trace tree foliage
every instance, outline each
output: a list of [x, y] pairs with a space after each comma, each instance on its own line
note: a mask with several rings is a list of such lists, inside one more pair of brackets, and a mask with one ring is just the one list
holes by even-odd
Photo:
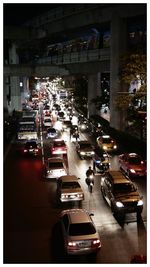
[[141, 101], [141, 104], [146, 98], [147, 78], [147, 73], [146, 68], [147, 70], [146, 59], [146, 55], [141, 53], [138, 53], [134, 54], [128, 54], [124, 55], [121, 59], [120, 70], [120, 80], [121, 84], [126, 84], [129, 89], [129, 87], [132, 81], [135, 81], [140, 80], [141, 84], [140, 88], [134, 92], [130, 94], [127, 91], [126, 95], [125, 93], [119, 94], [118, 95], [115, 100], [116, 108], [120, 110], [128, 110], [129, 106], [133, 106], [135, 102], [137, 99]]

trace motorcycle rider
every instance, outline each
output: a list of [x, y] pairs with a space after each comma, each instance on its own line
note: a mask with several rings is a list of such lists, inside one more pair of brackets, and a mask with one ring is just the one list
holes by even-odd
[[94, 176], [94, 172], [91, 167], [90, 165], [88, 169], [86, 172], [86, 176], [88, 179], [90, 175], [93, 176]]
[[87, 185], [88, 185], [89, 188], [91, 193], [92, 193], [92, 188], [94, 184], [94, 172], [91, 167], [90, 165], [89, 168], [86, 172], [86, 180], [85, 180]]

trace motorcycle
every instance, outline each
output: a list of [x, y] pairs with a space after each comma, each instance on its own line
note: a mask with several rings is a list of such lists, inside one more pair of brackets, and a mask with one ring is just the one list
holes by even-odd
[[92, 193], [94, 184], [94, 176], [93, 175], [89, 175], [86, 179], [86, 183], [88, 186], [89, 192]]

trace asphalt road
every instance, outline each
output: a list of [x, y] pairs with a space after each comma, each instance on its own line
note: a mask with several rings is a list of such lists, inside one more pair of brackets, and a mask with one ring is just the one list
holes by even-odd
[[[127, 215], [124, 222], [118, 222], [113, 216], [110, 209], [102, 197], [100, 189], [100, 175], [96, 175], [93, 193], [90, 194], [85, 183], [85, 173], [88, 167], [91, 163], [91, 160], [81, 160], [78, 156], [75, 150], [75, 143], [70, 142], [69, 133], [65, 132], [63, 136], [67, 143], [68, 149], [68, 170], [70, 174], [74, 174], [80, 178], [80, 182], [85, 194], [85, 199], [82, 204], [82, 208], [86, 209], [90, 212], [94, 213], [93, 219], [100, 234], [102, 247], [95, 258], [90, 256], [74, 256], [66, 257], [63, 252], [60, 228], [59, 225], [59, 215], [61, 210], [67, 208], [77, 207], [77, 204], [74, 205], [66, 204], [61, 208], [57, 206], [56, 193], [56, 181], [45, 181], [42, 177], [42, 171], [43, 161], [49, 154], [49, 141], [45, 139], [43, 133], [41, 136], [43, 143], [43, 156], [36, 158], [26, 158], [21, 155], [20, 150], [20, 146], [14, 143], [10, 147], [5, 158], [4, 167], [4, 259], [4, 263], [109, 263], [129, 263], [131, 258], [135, 254], [142, 254], [146, 255], [147, 247], [147, 209], [146, 182], [143, 178], [135, 181], [144, 200], [144, 207], [141, 221], [137, 222], [135, 214]], [[118, 158], [115, 154], [111, 159], [111, 168], [118, 168]], [[87, 138], [87, 134], [81, 134], [82, 140]]]

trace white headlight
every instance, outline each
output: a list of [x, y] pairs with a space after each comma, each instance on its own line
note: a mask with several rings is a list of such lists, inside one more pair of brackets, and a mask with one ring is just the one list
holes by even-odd
[[143, 205], [143, 201], [141, 200], [139, 200], [137, 204], [137, 206], [142, 206]]
[[116, 206], [120, 208], [125, 206], [122, 204], [124, 203], [119, 202], [116, 202]]
[[135, 170], [134, 169], [130, 169], [131, 174], [132, 173], [135, 173]]

